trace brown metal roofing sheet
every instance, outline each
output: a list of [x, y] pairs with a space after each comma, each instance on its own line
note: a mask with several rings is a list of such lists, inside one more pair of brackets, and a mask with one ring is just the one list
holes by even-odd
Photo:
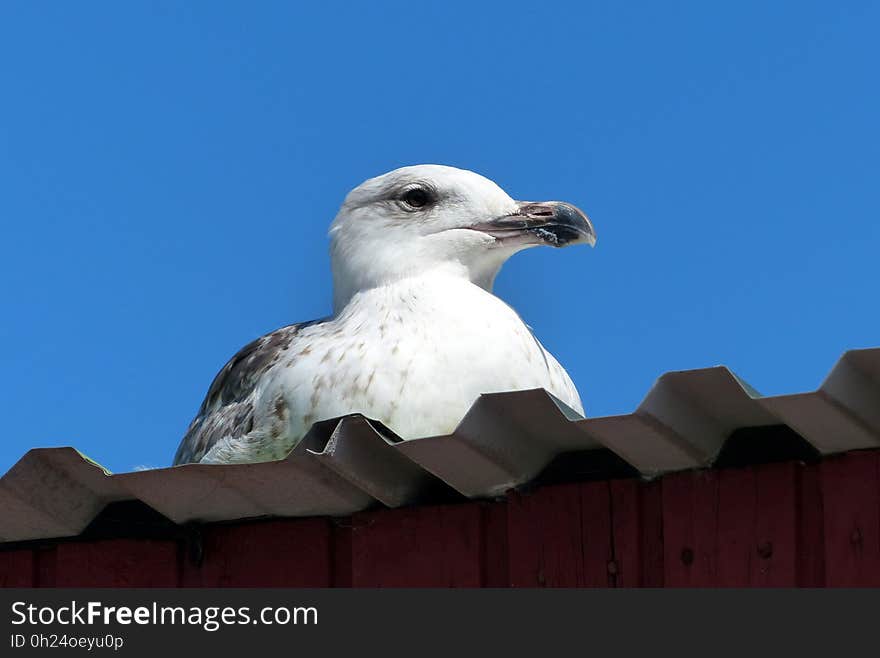
[[452, 435], [411, 440], [398, 444], [396, 449], [467, 497], [493, 496], [532, 479], [557, 455], [563, 452], [601, 447], [573, 422], [581, 417], [543, 390], [531, 390], [482, 396], [472, 407]]
[[472, 498], [495, 496], [532, 480], [560, 454], [606, 448], [646, 476], [710, 465], [733, 432], [739, 428], [787, 424], [823, 454], [880, 446], [880, 348], [845, 352], [816, 392], [764, 398], [724, 367], [668, 373], [660, 377], [633, 414], [584, 419], [541, 389], [481, 396], [452, 435], [402, 441], [381, 425], [357, 415], [317, 423], [302, 442], [283, 460], [256, 464], [214, 465], [193, 464], [112, 476], [71, 448], [32, 449], [0, 479], [0, 542], [78, 535], [109, 502], [138, 499], [175, 522], [230, 520], [268, 516], [347, 515], [379, 503], [393, 508], [456, 493]]
[[706, 456], [698, 451], [685, 439], [653, 417], [636, 413], [627, 415], [613, 416], [583, 420], [579, 424], [590, 435], [596, 438], [602, 445], [606, 446], [643, 474], [652, 475], [664, 472], [698, 467], [706, 463]]
[[299, 446], [283, 460], [254, 464], [193, 464], [112, 476], [123, 480], [123, 486], [133, 495], [176, 522], [210, 521], [267, 516], [344, 515], [363, 509], [375, 502], [372, 497], [324, 465], [316, 455]]
[[726, 367], [668, 373], [660, 377], [634, 413], [627, 415], [587, 419], [579, 423], [603, 445], [611, 449], [644, 474], [649, 475], [701, 466], [712, 461], [731, 432], [738, 427], [769, 425], [780, 422], [756, 401], [754, 392], [747, 388]]
[[119, 497], [117, 485], [100, 467], [85, 458], [72, 448], [32, 449], [0, 479], [0, 537], [4, 541], [8, 541], [78, 534], [106, 503]]
[[308, 451], [317, 461], [358, 489], [389, 507], [395, 507], [415, 503], [422, 499], [425, 491], [435, 491], [444, 484], [394, 448], [401, 440], [386, 429], [375, 425], [361, 416], [352, 416], [343, 419], [337, 423], [323, 449]]
[[842, 356], [816, 392], [763, 398], [759, 402], [783, 423], [787, 424], [824, 454], [880, 446], [880, 349], [850, 350]]

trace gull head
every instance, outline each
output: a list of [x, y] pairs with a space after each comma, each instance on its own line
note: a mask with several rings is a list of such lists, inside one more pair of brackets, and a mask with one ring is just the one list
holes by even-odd
[[592, 224], [585, 214], [573, 205], [558, 201], [516, 201], [490, 180], [473, 172], [442, 165], [419, 165], [400, 168], [364, 182], [348, 194], [330, 228], [331, 260], [334, 282], [334, 306], [338, 312], [359, 291], [389, 284], [399, 279], [435, 272], [464, 277], [490, 291], [498, 271], [509, 257], [526, 248], [542, 245], [561, 247], [578, 243], [595, 244], [596, 238]]

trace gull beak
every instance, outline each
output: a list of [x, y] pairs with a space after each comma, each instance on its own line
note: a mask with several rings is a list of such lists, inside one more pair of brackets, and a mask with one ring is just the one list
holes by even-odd
[[556, 247], [561, 247], [584, 242], [594, 247], [596, 240], [596, 235], [592, 223], [583, 211], [570, 204], [558, 201], [538, 202], [517, 202], [517, 210], [513, 213], [473, 227], [472, 228], [490, 235], [503, 244], [515, 244], [530, 245], [545, 244]]

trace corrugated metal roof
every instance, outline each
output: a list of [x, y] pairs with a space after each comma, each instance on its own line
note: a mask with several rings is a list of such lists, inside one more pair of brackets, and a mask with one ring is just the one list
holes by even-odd
[[7, 542], [77, 535], [111, 502], [138, 499], [176, 523], [217, 521], [270, 516], [347, 515], [377, 504], [394, 507], [453, 497], [492, 497], [535, 479], [551, 461], [566, 453], [606, 448], [647, 477], [671, 471], [710, 466], [731, 434], [739, 428], [786, 424], [822, 454], [880, 446], [880, 349], [851, 350], [843, 355], [816, 392], [763, 397], [724, 367], [667, 373], [659, 378], [638, 408], [632, 414], [584, 419], [541, 389], [481, 396], [452, 435], [402, 441], [379, 424], [356, 415], [316, 424], [305, 439], [283, 460], [257, 464], [223, 465], [192, 464], [162, 469], [111, 475], [72, 448], [32, 449], [0, 479], [0, 541]]

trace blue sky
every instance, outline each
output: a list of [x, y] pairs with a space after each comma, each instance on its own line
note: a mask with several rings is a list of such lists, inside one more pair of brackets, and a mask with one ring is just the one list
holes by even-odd
[[198, 2], [7, 2], [0, 5], [0, 339], [2, 345], [0, 473], [32, 446], [73, 445], [114, 471], [167, 464], [216, 371], [244, 343], [279, 326], [330, 312], [326, 229], [346, 191], [364, 179], [404, 164], [436, 161], [489, 175], [517, 199], [561, 198], [583, 207], [595, 222], [599, 238], [597, 248], [533, 249], [507, 263], [496, 292], [514, 306], [573, 375], [590, 416], [629, 412], [663, 371], [726, 364], [766, 395], [815, 388], [843, 350], [880, 345], [880, 311], [876, 299], [880, 165], [877, 3], [751, 2], [392, 3]]

